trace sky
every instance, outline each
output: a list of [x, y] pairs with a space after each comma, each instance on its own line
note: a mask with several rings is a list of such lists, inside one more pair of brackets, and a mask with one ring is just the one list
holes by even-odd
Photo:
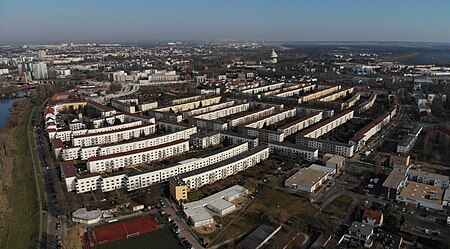
[[0, 43], [51, 41], [151, 41], [159, 40], [174, 41], [196, 40], [201, 41], [235, 40], [240, 41], [403, 41], [430, 42], [450, 42], [450, 0], [319, 0], [214, 0], [93, 0], [0, 0]]

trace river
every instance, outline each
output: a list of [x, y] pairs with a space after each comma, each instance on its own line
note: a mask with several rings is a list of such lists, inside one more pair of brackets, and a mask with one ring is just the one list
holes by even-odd
[[0, 129], [3, 128], [4, 124], [10, 113], [10, 109], [11, 109], [14, 102], [14, 99], [0, 99]]

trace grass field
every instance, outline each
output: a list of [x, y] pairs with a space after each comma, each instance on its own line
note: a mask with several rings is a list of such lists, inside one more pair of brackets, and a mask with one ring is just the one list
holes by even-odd
[[326, 206], [323, 211], [326, 213], [333, 214], [337, 214], [341, 213], [346, 212], [349, 207], [351, 206], [354, 201], [354, 198], [350, 196], [346, 195], [341, 195], [337, 197], [334, 200]]
[[9, 220], [9, 227], [5, 227], [2, 233], [0, 248], [36, 248], [36, 244], [38, 239], [39, 219], [39, 209], [33, 169], [30, 149], [28, 141], [28, 132], [27, 128], [29, 116], [32, 115], [31, 108], [26, 114], [21, 121], [19, 126], [15, 135], [16, 141], [16, 145], [13, 174], [14, 180], [14, 184], [9, 193], [9, 197], [12, 203], [12, 213]]
[[[237, 237], [248, 232], [260, 223], [263, 216], [268, 216], [282, 223], [288, 220], [294, 222], [301, 221], [305, 223], [314, 223], [316, 220], [314, 216], [316, 208], [309, 203], [305, 199], [277, 189], [269, 187], [265, 187], [258, 195], [242, 214], [239, 218], [238, 218], [220, 234], [215, 234], [217, 238], [214, 238], [214, 245]], [[239, 211], [229, 215], [230, 217], [235, 216], [239, 213]]]
[[114, 242], [94, 247], [96, 249], [120, 249], [124, 248], [143, 249], [151, 248], [152, 249], [164, 249], [168, 248], [173, 249], [180, 249], [182, 248], [177, 239], [171, 231], [167, 228], [163, 228], [158, 230], [135, 237]]

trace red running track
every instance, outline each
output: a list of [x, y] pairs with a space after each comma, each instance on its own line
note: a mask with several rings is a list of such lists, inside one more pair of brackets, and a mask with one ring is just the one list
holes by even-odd
[[150, 232], [158, 229], [159, 227], [154, 217], [152, 215], [143, 217], [127, 221], [120, 222], [104, 226], [91, 229], [91, 242], [95, 245], [107, 243], [127, 238], [129, 234], [130, 236]]

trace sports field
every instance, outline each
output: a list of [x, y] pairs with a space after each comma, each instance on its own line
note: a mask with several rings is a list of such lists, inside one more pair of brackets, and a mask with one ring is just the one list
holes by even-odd
[[102, 244], [124, 239], [131, 237], [138, 236], [143, 234], [149, 232], [159, 229], [159, 226], [153, 216], [146, 216], [130, 220], [116, 223], [95, 228], [91, 229], [91, 242], [96, 245]]
[[121, 249], [125, 248], [142, 249], [168, 249], [166, 248], [175, 249], [180, 249], [182, 248], [174, 234], [170, 230], [169, 228], [163, 228], [158, 230], [143, 234], [139, 236], [129, 238], [93, 247], [96, 249]]

